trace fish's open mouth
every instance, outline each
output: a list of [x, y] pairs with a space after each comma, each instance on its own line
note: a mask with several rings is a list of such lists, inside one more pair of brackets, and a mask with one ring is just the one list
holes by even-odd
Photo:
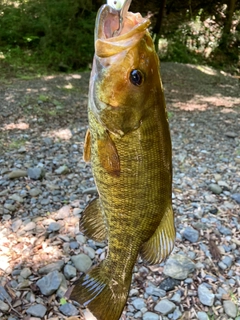
[[113, 8], [108, 5], [103, 5], [100, 9], [97, 16], [96, 20], [95, 37], [95, 51], [97, 56], [101, 57], [105, 57], [110, 56], [135, 45], [138, 40], [143, 36], [143, 32], [146, 30], [150, 23], [149, 18], [143, 18], [140, 13], [133, 13], [126, 10], [117, 10]]

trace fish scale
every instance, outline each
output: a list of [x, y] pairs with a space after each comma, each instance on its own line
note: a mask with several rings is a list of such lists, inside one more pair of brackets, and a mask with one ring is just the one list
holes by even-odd
[[[174, 245], [175, 234], [174, 221], [171, 201], [172, 187], [171, 140], [162, 85], [159, 70], [159, 61], [154, 49], [154, 45], [147, 29], [149, 22], [138, 14], [123, 11], [126, 16], [121, 29], [116, 21], [119, 16], [119, 11], [106, 6], [101, 7], [96, 20], [95, 41], [96, 51], [90, 80], [88, 109], [89, 129], [86, 135], [84, 149], [84, 159], [91, 162], [94, 179], [100, 196], [91, 202], [85, 210], [80, 221], [80, 226], [85, 235], [97, 241], [108, 240], [108, 253], [106, 259], [93, 268], [76, 282], [71, 298], [88, 307], [98, 320], [118, 320], [121, 314], [127, 299], [132, 277], [132, 271], [139, 253], [146, 262], [152, 263], [158, 263], [169, 255]], [[112, 33], [113, 37], [107, 38]]]

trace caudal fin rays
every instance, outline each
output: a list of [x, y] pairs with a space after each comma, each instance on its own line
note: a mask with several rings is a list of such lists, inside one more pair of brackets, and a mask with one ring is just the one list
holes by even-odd
[[170, 254], [174, 246], [175, 234], [174, 217], [171, 205], [166, 211], [164, 216], [160, 224], [155, 232], [151, 238], [145, 243], [143, 245], [140, 253], [143, 259], [152, 264], [160, 263], [162, 261]]
[[77, 281], [73, 290], [70, 298], [89, 308], [93, 315], [99, 320], [119, 320], [127, 299], [130, 286], [131, 282], [131, 276], [123, 283], [119, 283], [113, 279], [109, 275], [105, 274], [104, 269], [101, 263], [100, 265], [92, 269], [89, 273], [82, 277]]

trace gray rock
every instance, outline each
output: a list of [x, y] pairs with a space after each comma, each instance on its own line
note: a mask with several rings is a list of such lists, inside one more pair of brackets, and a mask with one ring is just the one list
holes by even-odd
[[37, 304], [35, 305], [34, 305], [30, 307], [26, 310], [27, 313], [33, 316], [43, 318], [46, 313], [47, 309], [46, 307], [41, 304]]
[[[74, 250], [79, 248], [79, 243], [76, 241], [71, 241], [69, 244], [70, 249]], [[86, 254], [88, 252], [85, 252], [86, 251], [84, 247], [84, 251]], [[94, 255], [95, 257], [95, 254]]]
[[69, 173], [69, 169], [66, 165], [62, 165], [64, 166], [60, 166], [57, 170], [56, 168], [55, 173], [61, 175], [61, 174], [65, 174]]
[[91, 267], [92, 263], [92, 262], [88, 255], [81, 253], [83, 254], [75, 255], [77, 256], [72, 256], [71, 259], [74, 265], [77, 269], [79, 271], [86, 273], [87, 270]]
[[22, 224], [22, 220], [20, 219], [18, 219], [14, 221], [13, 220], [12, 227], [13, 232], [15, 232], [19, 229]]
[[240, 193], [235, 193], [237, 194], [234, 194], [231, 196], [232, 198], [233, 199], [238, 203], [240, 204]]
[[10, 196], [9, 199], [11, 199], [17, 202], [22, 203], [24, 202], [24, 199], [18, 195], [16, 194], [14, 194]]
[[95, 250], [93, 248], [89, 247], [84, 247], [84, 253], [85, 253], [92, 259], [96, 258], [95, 257]]
[[132, 301], [132, 303], [135, 309], [137, 310], [141, 310], [142, 308], [146, 307], [146, 304], [144, 299], [140, 298], [136, 298], [136, 299]]
[[224, 226], [221, 226], [218, 228], [219, 232], [226, 236], [231, 235], [232, 235], [232, 231], [228, 228]]
[[61, 284], [60, 285], [57, 291], [56, 296], [60, 298], [64, 297], [65, 294], [68, 288], [67, 282], [64, 275], [61, 272], [60, 274], [62, 278]]
[[174, 311], [172, 317], [173, 320], [176, 320], [181, 318], [182, 317], [182, 313], [179, 309], [178, 306]]
[[42, 267], [38, 270], [39, 274], [47, 274], [53, 271], [58, 270], [56, 271], [61, 271], [61, 269], [62, 269], [64, 265], [64, 261], [61, 260], [47, 265], [43, 267]]
[[51, 232], [56, 232], [60, 230], [61, 229], [61, 225], [59, 223], [55, 222], [51, 222], [48, 227], [48, 231]]
[[24, 231], [30, 231], [36, 228], [36, 223], [31, 221], [32, 222], [27, 223], [24, 228]]
[[52, 272], [38, 280], [36, 284], [40, 289], [41, 293], [47, 296], [51, 295], [52, 293], [56, 292], [60, 285], [62, 281], [62, 277], [60, 273], [58, 271], [54, 271]]
[[76, 275], [76, 268], [70, 265], [65, 265], [64, 270], [64, 274], [66, 278], [66, 279], [70, 279], [75, 277]]
[[80, 234], [81, 235], [77, 235], [76, 238], [76, 240], [81, 244], [87, 243], [86, 242], [86, 237], [85, 236]]
[[9, 309], [10, 308], [8, 304], [7, 304], [1, 300], [0, 301], [0, 311], [5, 312], [7, 312]]
[[33, 197], [37, 197], [38, 195], [42, 193], [41, 189], [37, 188], [33, 188], [29, 190], [29, 194]]
[[67, 205], [64, 206], [58, 210], [57, 214], [55, 215], [55, 219], [58, 220], [62, 220], [70, 216], [70, 214], [71, 206]]
[[174, 289], [175, 287], [176, 286], [180, 284], [180, 281], [172, 278], [167, 278], [165, 279], [160, 283], [159, 288], [165, 291], [166, 293], [166, 291], [170, 291]]
[[173, 312], [175, 310], [176, 306], [175, 304], [167, 299], [165, 299], [156, 304], [156, 306], [154, 308], [155, 311], [159, 312], [164, 315], [166, 315]]
[[238, 312], [237, 307], [231, 300], [227, 300], [223, 302], [223, 304], [224, 310], [227, 315], [232, 318], [235, 318], [236, 317]]
[[162, 289], [157, 288], [154, 286], [149, 286], [146, 288], [146, 292], [148, 295], [160, 297], [165, 297], [166, 295], [166, 291]]
[[215, 297], [215, 295], [210, 291], [209, 290], [204, 284], [200, 284], [198, 288], [198, 295], [200, 302], [204, 305], [209, 306], [213, 306], [214, 301]]
[[225, 256], [222, 260], [222, 261], [227, 267], [231, 267], [231, 266], [233, 262], [233, 258], [229, 256]]
[[217, 184], [213, 184], [213, 183], [209, 185], [209, 189], [215, 194], [220, 194], [222, 192], [222, 188]]
[[26, 177], [27, 175], [27, 171], [25, 170], [14, 170], [8, 174], [8, 178], [11, 179], [19, 178], [22, 177]]
[[29, 178], [34, 180], [38, 180], [44, 177], [45, 173], [43, 168], [37, 167], [33, 167], [35, 168], [28, 168], [27, 173], [27, 174]]
[[21, 270], [20, 274], [24, 279], [25, 277], [25, 279], [29, 277], [32, 273], [30, 269], [31, 268], [23, 268], [25, 269]]
[[12, 300], [12, 298], [11, 297], [8, 293], [3, 286], [0, 286], [0, 300], [4, 301], [8, 300], [10, 303]]
[[164, 274], [175, 279], [182, 280], [186, 279], [190, 273], [192, 273], [195, 269], [195, 264], [187, 257], [183, 255], [177, 254], [170, 256], [170, 257], [165, 264], [164, 268], [163, 270]]
[[75, 316], [79, 314], [79, 313], [76, 307], [69, 303], [66, 303], [64, 304], [59, 307], [59, 309], [64, 315], [69, 316]]
[[152, 312], [146, 312], [145, 314], [144, 312], [143, 319], [144, 320], [159, 320], [159, 316], [156, 314]]
[[5, 203], [4, 206], [4, 208], [12, 212], [16, 210], [16, 206], [12, 204], [8, 203]]
[[199, 312], [197, 313], [198, 319], [199, 320], [209, 320], [209, 318], [207, 314], [208, 313], [203, 312]]
[[176, 292], [172, 297], [170, 300], [176, 303], [180, 303], [181, 301], [181, 297], [180, 293]]
[[189, 241], [193, 243], [198, 241], [199, 237], [199, 232], [196, 230], [190, 227], [188, 227], [184, 229], [183, 233], [183, 237]]

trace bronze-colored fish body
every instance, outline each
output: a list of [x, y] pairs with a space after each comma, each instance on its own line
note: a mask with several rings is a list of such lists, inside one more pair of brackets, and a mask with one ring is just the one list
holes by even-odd
[[91, 160], [93, 173], [100, 197], [95, 200], [86, 208], [81, 221], [82, 228], [87, 236], [99, 241], [108, 239], [108, 254], [106, 259], [84, 276], [79, 279], [73, 290], [71, 298], [87, 306], [98, 320], [118, 320], [126, 302], [131, 282], [133, 267], [139, 254], [150, 263], [157, 263], [166, 258], [173, 248], [175, 236], [174, 220], [171, 202], [172, 189], [171, 142], [163, 92], [159, 71], [159, 63], [150, 34], [147, 29], [149, 22], [138, 14], [127, 13], [123, 27], [120, 31], [120, 36], [110, 37], [118, 28], [116, 21], [117, 13], [107, 6], [103, 6], [98, 13], [95, 44], [96, 52], [91, 78], [89, 94], [89, 130], [86, 136], [84, 154], [86, 161]]

